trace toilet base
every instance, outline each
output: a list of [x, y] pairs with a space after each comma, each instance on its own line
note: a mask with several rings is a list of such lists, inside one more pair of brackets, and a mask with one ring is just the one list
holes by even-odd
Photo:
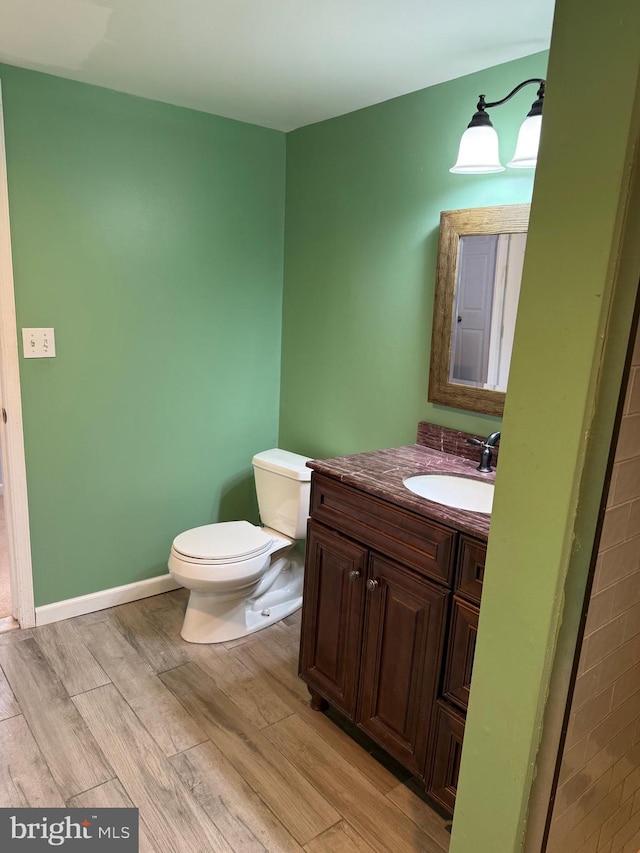
[[301, 607], [304, 569], [304, 563], [289, 552], [286, 557], [278, 557], [267, 572], [273, 579], [267, 589], [262, 582], [249, 597], [224, 600], [214, 594], [191, 590], [181, 633], [183, 639], [190, 643], [211, 644], [231, 641], [243, 637], [267, 627], [293, 613]]

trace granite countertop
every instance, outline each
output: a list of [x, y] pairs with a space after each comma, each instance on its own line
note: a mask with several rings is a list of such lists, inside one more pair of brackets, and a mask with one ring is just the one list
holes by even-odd
[[430, 501], [414, 494], [403, 485], [403, 480], [408, 477], [425, 473], [438, 473], [458, 475], [494, 483], [496, 473], [482, 474], [477, 470], [478, 460], [473, 460], [416, 444], [406, 446], [361, 453], [328, 459], [312, 460], [306, 464], [317, 472], [415, 512], [434, 521], [485, 540], [489, 531], [490, 515], [458, 509]]

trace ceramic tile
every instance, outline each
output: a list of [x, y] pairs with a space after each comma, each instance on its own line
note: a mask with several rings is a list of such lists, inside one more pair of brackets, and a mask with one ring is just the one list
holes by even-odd
[[[589, 669], [611, 653], [624, 642], [624, 638], [626, 619], [626, 614], [622, 613], [621, 615], [612, 620], [589, 636], [586, 641], [583, 651], [585, 666], [585, 670]], [[617, 588], [614, 597], [614, 606], [617, 598]]]
[[560, 813], [574, 803], [580, 803], [582, 808], [587, 805], [582, 799], [585, 792], [597, 783], [604, 785], [601, 781], [611, 770], [607, 791], [603, 791], [602, 796], [614, 787], [612, 783], [613, 767], [631, 748], [634, 734], [634, 727], [630, 726], [610, 741], [558, 789], [556, 796], [556, 807]]
[[[577, 801], [567, 807], [560, 822], [553, 816], [553, 853], [640, 853], [640, 329], [637, 335], [610, 484], [585, 629], [585, 638], [579, 663], [571, 716], [574, 732], [582, 737], [574, 744], [568, 737], [560, 773], [559, 806], [566, 806], [572, 796], [578, 795]], [[603, 780], [608, 780], [610, 793], [596, 804], [593, 792], [602, 792]], [[607, 710], [605, 700], [611, 690], [611, 703]], [[592, 810], [587, 814], [581, 811], [585, 806]]]
[[[573, 806], [553, 823], [549, 838], [547, 853], [579, 853], [581, 847], [617, 809], [621, 803], [622, 785], [605, 795], [591, 806], [587, 797]], [[597, 784], [598, 793], [602, 794], [605, 782], [609, 780], [609, 774]]]
[[[560, 815], [567, 830], [572, 830], [584, 820], [585, 816], [589, 815], [596, 806], [607, 798], [611, 789], [610, 781], [611, 777], [611, 769], [601, 777], [590, 784], [584, 792], [571, 803]], [[583, 839], [587, 837], [592, 830], [587, 826]]]
[[631, 369], [629, 386], [629, 390], [627, 394], [625, 409], [625, 414], [635, 414], [640, 413], [640, 367], [636, 366]]
[[[598, 665], [579, 675], [575, 684], [571, 707], [571, 717], [573, 718], [583, 707], [588, 702], [601, 693], [603, 688], [600, 686], [602, 671], [600, 665]], [[574, 743], [578, 738], [572, 737], [570, 742]]]
[[596, 830], [582, 845], [579, 850], [579, 853], [597, 853], [597, 848], [599, 836], [599, 830]]
[[615, 682], [611, 708], [614, 709], [640, 689], [640, 662]]
[[[606, 657], [594, 667], [593, 675], [598, 679], [599, 690], [603, 690], [608, 685], [613, 683], [636, 664], [640, 661], [640, 636], [633, 636], [622, 645], [616, 648]], [[591, 669], [586, 672], [592, 673]]]
[[[628, 457], [614, 467], [598, 557], [572, 705], [572, 711], [556, 797], [549, 853], [617, 853], [633, 840], [636, 829], [633, 824], [634, 802], [640, 803], [640, 547], [636, 528], [640, 527], [640, 460]], [[630, 444], [627, 436], [624, 452], [628, 454]]]
[[627, 538], [631, 538], [640, 536], [640, 499], [636, 499], [631, 503], [630, 514], [627, 529]]
[[599, 547], [600, 551], [605, 551], [625, 541], [630, 512], [630, 505], [627, 503], [620, 506], [613, 506], [606, 510]]
[[636, 831], [630, 840], [626, 843], [622, 849], [622, 853], [640, 853], [640, 831]]
[[621, 613], [634, 607], [635, 605], [640, 603], [640, 580], [637, 573], [634, 573], [629, 576], [621, 580], [616, 586], [616, 591], [614, 597], [614, 611]]
[[580, 769], [585, 764], [585, 758], [587, 742], [588, 738], [586, 736], [571, 745], [566, 744], [562, 759], [562, 763], [558, 780], [558, 786], [562, 785], [566, 780]]
[[622, 753], [614, 763], [610, 786], [612, 789], [625, 780], [628, 775], [637, 765], [640, 758], [640, 750], [637, 744], [632, 743], [635, 733], [633, 724], [632, 724], [624, 730], [623, 734], [627, 734], [631, 733], [631, 738], [626, 742], [632, 745]]
[[632, 414], [623, 417], [621, 424], [616, 453], [616, 458], [622, 460], [629, 459], [640, 455], [640, 414]]
[[625, 777], [623, 784], [624, 785], [623, 792], [623, 799], [635, 795], [640, 788], [640, 765], [636, 765], [632, 771]]
[[620, 462], [613, 492], [614, 496], [613, 505], [625, 503], [638, 497], [638, 483], [640, 483], [640, 456]]
[[607, 497], [606, 504], [607, 509], [615, 503], [614, 498], [616, 483], [618, 475], [619, 470], [621, 463], [614, 463], [611, 474], [611, 478], [609, 484]]
[[613, 738], [633, 723], [640, 715], [640, 693], [635, 693], [596, 725], [589, 734], [586, 752], [587, 760], [599, 751]]
[[[557, 842], [565, 837], [576, 833], [577, 827], [584, 823], [585, 816], [589, 812], [584, 810], [587, 802], [591, 803], [592, 807], [606, 798], [609, 793], [609, 775], [606, 780], [600, 779], [590, 785], [583, 798], [575, 801], [568, 808], [561, 812], [557, 805], [557, 799], [554, 805], [554, 815], [549, 834], [549, 849], [555, 850]], [[578, 833], [583, 841], [590, 834], [589, 827], [582, 827], [582, 831]]]
[[612, 615], [614, 596], [614, 590], [612, 586], [593, 595], [590, 600], [584, 635], [588, 636], [611, 620], [613, 615]]
[[600, 791], [602, 798], [606, 795], [610, 786], [610, 781], [605, 782], [600, 778], [593, 779], [582, 769], [557, 788], [554, 808], [567, 822], [567, 830], [572, 828], [583, 818], [585, 811], [584, 805], [580, 801], [581, 797], [595, 798]]
[[600, 591], [608, 585], [603, 577], [602, 568], [602, 552], [598, 552], [596, 559], [596, 563], [594, 571], [593, 587], [591, 593], [593, 595]]
[[613, 695], [614, 685], [609, 685], [606, 689], [585, 703], [583, 707], [571, 716], [567, 735], [567, 739], [573, 742], [578, 740], [592, 730], [597, 723], [607, 716], [611, 707], [611, 703]]
[[[635, 539], [627, 540], [626, 535], [627, 526], [625, 528], [622, 542], [602, 552], [599, 570], [601, 577], [599, 578], [598, 591], [609, 588], [623, 578], [630, 575], [638, 570], [638, 543]], [[631, 505], [627, 503], [624, 507], [627, 511], [627, 520], [630, 513]]]
[[[640, 604], [637, 604], [626, 611], [625, 640], [629, 640], [640, 635]], [[624, 602], [622, 599], [619, 603], [620, 607], [624, 605]]]
[[[626, 847], [640, 831], [640, 812], [636, 812], [636, 814], [631, 816], [624, 826], [614, 835], [612, 845], [612, 850], [621, 850], [628, 853], [629, 848]], [[637, 846], [634, 850], [633, 843], [631, 849], [633, 853], [637, 853]]]

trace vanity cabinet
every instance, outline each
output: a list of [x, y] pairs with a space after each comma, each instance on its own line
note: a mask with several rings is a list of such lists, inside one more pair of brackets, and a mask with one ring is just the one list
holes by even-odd
[[445, 635], [454, 540], [453, 531], [352, 488], [313, 474], [312, 483], [312, 513], [308, 530], [300, 662], [300, 675], [309, 685], [312, 706], [320, 710], [327, 700], [368, 734], [414, 774], [424, 779], [432, 710], [438, 686]]
[[308, 527], [299, 671], [309, 688], [312, 707], [321, 711], [329, 702], [425, 783], [426, 790], [449, 812], [453, 807], [471, 673], [485, 544], [434, 520], [313, 471], [311, 493], [311, 516]]
[[441, 693], [435, 707], [427, 772], [426, 789], [430, 796], [448, 811], [453, 812], [455, 800], [475, 649], [486, 552], [486, 544], [460, 533], [457, 562]]

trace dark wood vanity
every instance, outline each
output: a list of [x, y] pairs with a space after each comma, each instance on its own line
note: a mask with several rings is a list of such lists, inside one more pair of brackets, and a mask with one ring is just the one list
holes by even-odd
[[[453, 473], [486, 479], [494, 476], [477, 474], [474, 451], [465, 458], [420, 444], [310, 463], [313, 470], [308, 534], [299, 672], [309, 687], [312, 707], [320, 711], [329, 703], [377, 742], [425, 784], [428, 794], [451, 814], [453, 810], [475, 645], [489, 517], [436, 504], [412, 494], [403, 485], [404, 478], [421, 473]], [[421, 424], [418, 440], [436, 443], [435, 435], [446, 431], [462, 444], [466, 435]]]

